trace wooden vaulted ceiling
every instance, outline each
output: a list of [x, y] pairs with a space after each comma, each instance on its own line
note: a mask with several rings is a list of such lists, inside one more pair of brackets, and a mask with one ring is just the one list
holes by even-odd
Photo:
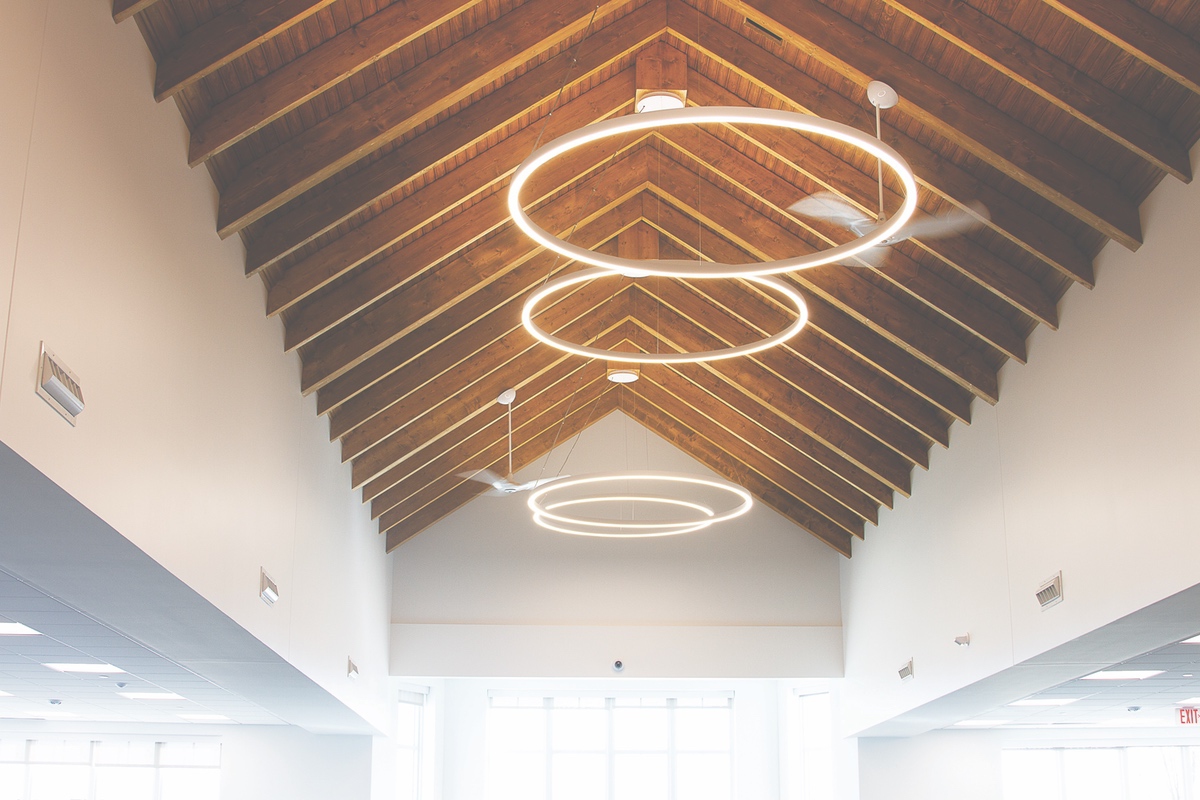
[[[1200, 3], [1189, 0], [373, 0], [112, 0], [115, 20], [135, 18], [157, 63], [154, 96], [175, 99], [191, 131], [188, 160], [207, 167], [220, 193], [217, 234], [244, 238], [248, 273], [267, 285], [266, 313], [283, 317], [286, 349], [301, 355], [303, 393], [313, 393], [391, 549], [487, 488], [456, 475], [480, 467], [504, 468], [506, 426], [496, 395], [517, 386], [517, 468], [619, 408], [844, 554], [897, 493], [909, 494], [913, 466], [928, 468], [930, 448], [947, 445], [952, 421], [969, 422], [973, 400], [999, 401], [997, 371], [1008, 359], [1025, 360], [1027, 335], [1038, 325], [1057, 327], [1057, 301], [1071, 284], [1093, 285], [1092, 259], [1109, 239], [1135, 249], [1143, 239], [1138, 205], [1164, 176], [1190, 181], [1188, 150], [1200, 133]], [[505, 204], [508, 176], [536, 145], [596, 120], [633, 112], [638, 59], [683, 58], [689, 105], [757, 105], [811, 113], [871, 132], [875, 122], [864, 89], [871, 78], [890, 82], [902, 101], [885, 115], [884, 138], [909, 160], [919, 181], [921, 214], [987, 207], [979, 229], [960, 236], [900, 243], [879, 269], [834, 264], [785, 276], [809, 303], [810, 325], [787, 345], [736, 360], [643, 369], [641, 381], [625, 387], [607, 382], [604, 366], [536, 344], [518, 323], [522, 301], [549, 276], [579, 269], [534, 246], [509, 220]], [[733, 263], [789, 257], [847, 240], [844, 229], [790, 215], [785, 208], [805, 194], [830, 190], [869, 212], [877, 205], [873, 162], [822, 141], [772, 129], [709, 126], [664, 129], [553, 162], [524, 193], [535, 221], [585, 246], [637, 258], [709, 258]], [[539, 320], [569, 339], [617, 349], [692, 350], [749, 341], [789, 322], [780, 299], [740, 281], [679, 281], [612, 277], [559, 296]]]

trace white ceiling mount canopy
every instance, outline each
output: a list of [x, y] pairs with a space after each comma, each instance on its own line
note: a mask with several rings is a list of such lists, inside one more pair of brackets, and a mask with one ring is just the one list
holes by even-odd
[[867, 90], [867, 96], [872, 105], [879, 109], [889, 109], [895, 107], [899, 101], [899, 96], [895, 89], [885, 82], [874, 80], [868, 83]]
[[[589, 125], [560, 137], [537, 149], [517, 168], [510, 185], [508, 200], [510, 214], [518, 227], [538, 243], [563, 257], [630, 276], [647, 275], [682, 278], [727, 278], [774, 275], [837, 262], [867, 250], [896, 235], [916, 210], [917, 186], [911, 168], [900, 154], [876, 138], [843, 124], [812, 116], [770, 109], [716, 106], [687, 108], [618, 117]], [[713, 262], [670, 259], [650, 260], [628, 259], [587, 250], [553, 235], [536, 224], [525, 211], [520, 200], [521, 191], [539, 169], [557, 157], [594, 142], [628, 133], [667, 127], [699, 124], [762, 125], [828, 137], [859, 149], [876, 158], [893, 172], [903, 186], [903, 200], [899, 209], [881, 224], [856, 240], [805, 255], [773, 261], [738, 265]]]
[[643, 364], [672, 364], [711, 361], [737, 357], [765, 350], [790, 339], [800, 332], [807, 323], [808, 311], [802, 296], [789, 286], [776, 278], [750, 275], [741, 277], [746, 280], [780, 293], [794, 308], [795, 320], [784, 330], [755, 342], [721, 349], [688, 353], [642, 353], [613, 351], [572, 343], [540, 328], [533, 320], [538, 305], [549, 296], [575, 285], [606, 277], [612, 277], [613, 273], [607, 269], [593, 268], [570, 274], [551, 281], [529, 296], [522, 308], [521, 322], [529, 333], [543, 343], [569, 353], [585, 357], [605, 359], [610, 361]]

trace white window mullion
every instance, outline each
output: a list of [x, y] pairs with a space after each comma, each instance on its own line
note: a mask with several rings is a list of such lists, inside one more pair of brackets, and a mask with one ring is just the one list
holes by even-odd
[[677, 704], [675, 698], [668, 698], [667, 703], [668, 725], [667, 759], [668, 763], [668, 800], [675, 800], [677, 792], [676, 728], [676, 708]]

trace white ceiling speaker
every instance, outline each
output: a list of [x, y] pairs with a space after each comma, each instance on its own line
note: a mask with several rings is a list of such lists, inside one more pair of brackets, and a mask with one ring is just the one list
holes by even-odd
[[635, 365], [632, 366], [608, 367], [606, 378], [611, 382], [619, 384], [630, 384], [636, 382], [640, 376], [640, 369]]
[[867, 96], [872, 105], [880, 109], [890, 109], [898, 104], [898, 94], [894, 88], [882, 81], [874, 80], [867, 85]]
[[76, 424], [76, 418], [84, 408], [84, 400], [78, 376], [74, 373], [42, 343], [39, 358], [38, 381], [36, 392], [41, 397], [73, 426]]

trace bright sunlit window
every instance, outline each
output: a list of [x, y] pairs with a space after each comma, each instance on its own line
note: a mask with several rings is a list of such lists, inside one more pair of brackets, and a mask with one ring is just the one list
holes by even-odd
[[0, 799], [5, 800], [218, 800], [220, 792], [220, 745], [216, 742], [173, 742], [3, 739], [0, 743]]
[[792, 694], [786, 707], [787, 744], [786, 757], [786, 800], [832, 800], [833, 794], [833, 728], [829, 693]]
[[397, 800], [420, 800], [425, 777], [423, 773], [423, 744], [425, 737], [425, 712], [427, 696], [423, 693], [401, 690], [397, 709], [396, 746], [396, 776]]
[[733, 774], [733, 708], [731, 695], [683, 697], [602, 696], [582, 697], [492, 697], [488, 717], [488, 800], [731, 800]]
[[1005, 750], [1002, 757], [1004, 797], [1009, 800], [1200, 800], [1200, 746], [1144, 746], [1140, 747], [1120, 747], [1025, 749]]

